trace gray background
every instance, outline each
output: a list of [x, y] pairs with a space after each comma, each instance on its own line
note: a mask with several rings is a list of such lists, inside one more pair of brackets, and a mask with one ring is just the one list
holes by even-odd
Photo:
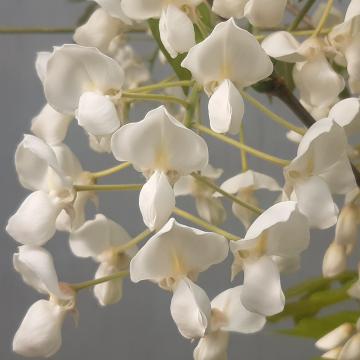
[[[193, 345], [181, 337], [171, 319], [169, 309], [170, 295], [150, 283], [132, 284], [126, 280], [124, 298], [119, 304], [104, 308], [98, 306], [90, 291], [83, 291], [79, 297], [80, 322], [77, 329], [70, 318], [66, 321], [63, 333], [63, 348], [53, 357], [58, 360], [73, 359], [93, 360], [102, 358], [107, 360], [124, 359], [157, 359], [191, 359]], [[35, 52], [42, 50], [50, 50], [52, 46], [71, 42], [71, 35], [44, 35], [0, 35], [0, 78], [1, 82], [0, 107], [2, 121], [0, 147], [1, 169], [1, 201], [0, 222], [3, 229], [8, 218], [16, 209], [27, 193], [18, 183], [13, 164], [14, 151], [23, 134], [29, 131], [31, 118], [41, 109], [44, 99], [41, 86], [34, 69]], [[2, 231], [0, 262], [1, 295], [0, 320], [0, 360], [8, 360], [21, 358], [11, 352], [12, 337], [29, 306], [39, 298], [38, 294], [24, 284], [12, 268], [11, 259], [18, 245]], [[73, 26], [88, 3], [71, 3], [64, 0], [0, 0], [0, 26], [41, 26], [56, 27]], [[318, 354], [311, 341], [276, 335], [273, 328], [269, 326], [261, 333], [251, 336], [233, 335], [229, 355], [229, 359], [309, 359]], [[247, 105], [245, 124], [247, 143], [276, 155], [291, 159], [297, 148], [284, 139], [284, 130]], [[92, 279], [96, 266], [92, 261], [79, 259], [72, 256], [68, 247], [66, 234], [59, 234], [46, 245], [54, 256], [60, 280], [75, 282]], [[136, 193], [101, 194], [100, 211], [122, 224], [133, 237], [144, 229], [138, 210]], [[283, 277], [285, 287], [302, 279], [320, 274], [322, 255], [333, 234], [332, 230], [320, 233], [313, 232], [311, 248], [303, 255], [301, 272]], [[89, 150], [86, 137], [79, 128], [73, 125], [66, 141], [79, 157], [85, 169], [99, 170], [116, 164], [110, 155], [99, 155]], [[228, 178], [240, 172], [239, 154], [237, 150], [208, 139], [212, 165], [224, 168]], [[200, 277], [200, 282], [211, 298], [229, 286], [229, 261], [212, 269]], [[281, 169], [252, 158], [250, 162], [251, 167], [259, 171], [264, 171], [282, 181]], [[118, 180], [122, 182], [140, 181], [140, 175], [130, 170], [105, 181], [114, 182]], [[230, 231], [241, 235], [245, 232], [229, 212], [229, 219], [224, 226]], [[146, 42], [134, 39], [134, 45], [149, 57], [152, 47]], [[140, 119], [148, 109], [157, 105], [151, 103], [148, 107], [139, 105], [132, 115], [133, 119]], [[295, 122], [291, 113], [275, 100], [274, 109]], [[166, 76], [167, 69], [158, 64], [156, 71], [158, 78]], [[179, 206], [192, 210], [194, 202], [181, 200]], [[264, 207], [269, 198], [264, 196]], [[241, 282], [237, 279], [233, 287]]]

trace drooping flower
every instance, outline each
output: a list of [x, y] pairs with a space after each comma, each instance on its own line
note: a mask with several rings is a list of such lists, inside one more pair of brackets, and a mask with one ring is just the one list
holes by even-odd
[[332, 194], [345, 194], [356, 187], [355, 180], [347, 154], [347, 139], [344, 130], [330, 118], [326, 118], [316, 122], [307, 132], [302, 139], [299, 145], [296, 157], [285, 170], [285, 177], [286, 179], [285, 190], [289, 197], [295, 195], [298, 202], [299, 210], [308, 217], [311, 226], [323, 229], [333, 226], [337, 221], [338, 209], [332, 198]]
[[[131, 258], [135, 255], [137, 250], [136, 246], [123, 251], [122, 246], [129, 242], [131, 239], [128, 233], [118, 224], [101, 214], [97, 214], [94, 220], [90, 220], [86, 222], [79, 228], [70, 234], [70, 246], [72, 251], [76, 256], [85, 258], [91, 257], [100, 264], [95, 275], [95, 279], [115, 274], [116, 273], [128, 269]], [[94, 293], [99, 302], [102, 306], [113, 304], [121, 300], [122, 294], [123, 279], [119, 278], [94, 286]]]
[[360, 132], [360, 98], [348, 98], [342, 100], [337, 103], [330, 109], [329, 116], [331, 118], [339, 125], [343, 127], [348, 136], [349, 136], [355, 133]]
[[[229, 193], [237, 196], [241, 200], [247, 203], [255, 206], [259, 206], [255, 193], [257, 190], [266, 189], [270, 191], [277, 192], [282, 190], [276, 180], [269, 176], [261, 173], [249, 170], [227, 180], [221, 185], [221, 189]], [[233, 213], [243, 224], [247, 229], [256, 217], [254, 212], [239, 205], [234, 202], [232, 206]]]
[[194, 351], [194, 360], [227, 360], [227, 350], [229, 339], [229, 334], [232, 332], [246, 334], [254, 333], [260, 331], [264, 326], [266, 321], [265, 317], [251, 312], [246, 309], [241, 302], [241, 294], [243, 290], [243, 286], [239, 286], [227, 290], [216, 296], [211, 302], [211, 326], [208, 334], [201, 338], [197, 346]]
[[64, 114], [75, 115], [79, 123], [87, 132], [96, 137], [101, 141], [102, 137], [109, 137], [122, 125], [122, 104], [120, 100], [124, 81], [124, 72], [117, 61], [101, 53], [98, 49], [76, 45], [64, 45], [55, 49], [46, 62], [46, 69], [44, 77], [44, 92], [49, 104], [57, 111]]
[[[226, 212], [220, 199], [214, 196], [214, 190], [200, 181], [189, 175], [190, 176], [183, 176], [175, 183], [174, 190], [176, 196], [182, 196], [191, 195], [194, 197], [197, 211], [200, 217], [212, 224], [218, 225], [224, 222], [226, 217]], [[209, 181], [214, 181], [222, 175], [223, 171], [222, 169], [215, 169], [209, 163], [201, 172], [201, 176], [205, 178]]]
[[279, 31], [271, 34], [262, 42], [262, 46], [268, 55], [283, 62], [295, 63], [293, 74], [293, 78], [296, 86], [300, 92], [300, 98], [304, 106], [318, 119], [326, 117], [330, 108], [338, 99], [339, 95], [345, 86], [345, 82], [342, 76], [335, 72], [327, 60], [325, 52], [325, 44], [321, 39], [315, 38], [310, 38], [306, 40], [301, 44], [297, 41], [293, 35], [285, 31]]
[[207, 270], [210, 266], [220, 263], [227, 257], [228, 251], [227, 239], [219, 235], [205, 232], [179, 224], [174, 219], [170, 219], [167, 224], [150, 239], [146, 243], [132, 259], [130, 265], [130, 275], [133, 282], [148, 280], [157, 284], [164, 289], [173, 291], [173, 297], [171, 303], [171, 313], [174, 320], [183, 336], [187, 338], [194, 338], [203, 337], [208, 331], [210, 324], [210, 305], [206, 293], [193, 282], [197, 279], [199, 273]]
[[233, 273], [243, 269], [244, 273], [244, 284], [241, 293], [241, 299], [242, 303], [247, 310], [266, 316], [270, 316], [282, 311], [285, 303], [285, 298], [281, 288], [280, 276], [279, 271], [275, 257], [279, 257], [287, 259], [292, 259], [299, 256], [308, 246], [310, 237], [308, 222], [305, 216], [301, 214], [297, 207], [297, 203], [292, 201], [279, 202], [268, 209], [253, 222], [243, 239], [231, 242], [230, 247], [234, 255]]
[[270, 75], [273, 70], [272, 62], [262, 49], [254, 36], [245, 30], [238, 27], [232, 19], [217, 25], [209, 36], [203, 41], [193, 47], [183, 61], [182, 66], [190, 70], [196, 81], [203, 86], [210, 98], [209, 107], [210, 126], [215, 132], [224, 133], [229, 131], [233, 133], [239, 132], [244, 110], [244, 103], [241, 95], [238, 90], [254, 84]]
[[246, 17], [252, 25], [257, 27], [270, 28], [279, 25], [283, 17], [287, 2], [287, 0], [214, 0], [212, 8], [213, 11], [220, 16], [226, 18], [232, 18], [230, 17], [241, 18]]
[[23, 141], [18, 145], [15, 156], [15, 163], [20, 183], [27, 189], [34, 191], [26, 198], [17, 211], [9, 220], [6, 229], [9, 234], [17, 241], [23, 244], [42, 245], [48, 241], [54, 234], [57, 227], [60, 231], [78, 227], [85, 219], [84, 208], [87, 201], [94, 195], [90, 191], [77, 196], [72, 184], [90, 184], [92, 180], [88, 173], [83, 171], [79, 161], [67, 146], [62, 144], [51, 147], [42, 140], [32, 135], [25, 135]]
[[30, 307], [16, 333], [13, 340], [13, 350], [18, 354], [29, 357], [49, 357], [53, 355], [60, 349], [62, 340], [61, 331], [63, 322], [67, 313], [75, 311], [75, 295], [69, 286], [59, 283], [51, 255], [45, 249], [35, 246], [24, 245], [19, 248], [19, 252], [15, 254], [13, 259], [14, 267], [21, 275], [25, 283], [32, 287], [40, 293], [49, 295], [49, 300], [39, 300]]
[[208, 164], [208, 149], [205, 141], [193, 131], [185, 127], [167, 112], [166, 107], [162, 106], [147, 113], [144, 119], [136, 123], [129, 123], [120, 128], [112, 137], [112, 151], [117, 160], [131, 162], [136, 169], [144, 174], [148, 180], [140, 192], [139, 203], [144, 222], [150, 229], [158, 229], [166, 223], [175, 205], [175, 198], [173, 186], [180, 176], [184, 176], [196, 171], [202, 170]]
[[204, 0], [176, 0], [162, 1], [157, 0], [153, 1], [143, 0], [122, 0], [122, 9], [129, 18], [136, 20], [145, 20], [153, 18], [159, 18], [159, 24], [160, 36], [164, 46], [171, 56], [174, 58], [179, 54], [187, 52], [191, 47], [195, 45], [195, 33], [193, 23], [196, 19], [196, 7]]

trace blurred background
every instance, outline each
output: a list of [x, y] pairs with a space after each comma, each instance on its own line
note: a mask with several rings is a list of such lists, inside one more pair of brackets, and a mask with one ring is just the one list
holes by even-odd
[[[11, 351], [12, 337], [29, 306], [39, 298], [39, 294], [24, 284], [12, 266], [12, 255], [18, 246], [3, 230], [10, 215], [15, 211], [27, 193], [18, 183], [13, 162], [15, 149], [23, 134], [29, 132], [31, 119], [40, 111], [45, 102], [41, 84], [35, 72], [34, 62], [37, 51], [51, 51], [53, 46], [73, 42], [70, 34], [0, 34], [0, 85], [1, 136], [0, 147], [1, 171], [1, 198], [0, 221], [2, 229], [0, 259], [1, 306], [0, 311], [0, 360], [21, 359]], [[78, 301], [80, 316], [79, 326], [75, 327], [71, 317], [66, 320], [63, 335], [63, 347], [53, 358], [59, 360], [82, 359], [130, 360], [191, 359], [194, 345], [181, 337], [170, 316], [170, 294], [147, 282], [135, 284], [126, 279], [124, 297], [119, 304], [103, 308], [98, 305], [90, 290], [81, 292]], [[90, 2], [72, 2], [65, 0], [0, 0], [0, 27], [74, 27]], [[311, 340], [290, 337], [277, 334], [274, 327], [269, 324], [262, 333], [249, 336], [232, 335], [229, 359], [273, 360], [284, 359], [301, 360], [314, 358], [318, 353]], [[246, 143], [277, 156], [290, 159], [295, 155], [296, 146], [286, 140], [284, 130], [247, 104], [245, 122]], [[124, 226], [133, 237], [145, 229], [137, 205], [138, 194], [134, 192], [100, 193], [100, 211]], [[59, 233], [46, 246], [53, 254], [59, 277], [62, 281], [76, 282], [92, 279], [97, 265], [89, 259], [76, 259], [70, 252], [66, 234]], [[283, 276], [284, 288], [310, 277], [317, 276], [321, 273], [322, 256], [333, 236], [333, 229], [321, 232], [313, 232], [311, 247], [303, 256], [301, 269], [298, 273]], [[80, 159], [84, 169], [94, 171], [117, 165], [111, 155], [99, 155], [89, 149], [87, 138], [81, 129], [74, 123], [69, 132], [66, 142]], [[224, 169], [226, 175], [222, 177], [221, 181], [240, 173], [240, 156], [237, 150], [208, 138], [211, 164]], [[201, 275], [199, 282], [211, 298], [227, 288], [241, 283], [241, 278], [237, 278], [231, 286], [229, 268], [231, 261], [230, 256], [228, 261]], [[275, 176], [282, 185], [282, 170], [278, 167], [250, 157], [250, 168]], [[139, 35], [133, 35], [131, 42], [143, 57], [150, 58], [153, 52], [153, 44]], [[141, 181], [141, 175], [130, 169], [103, 181], [108, 183]], [[225, 201], [228, 212], [228, 219], [224, 227], [231, 232], [244, 236], [244, 229], [232, 215], [229, 202]], [[142, 118], [148, 110], [159, 105], [153, 104], [138, 104], [131, 114], [131, 119], [138, 120]], [[296, 124], [300, 124], [284, 106], [274, 99], [272, 106], [274, 110]], [[169, 68], [156, 62], [154, 79], [160, 79], [168, 76]], [[194, 212], [194, 202], [190, 199], [181, 199], [178, 203], [180, 207]], [[262, 206], [269, 206], [273, 199], [264, 193], [262, 200]], [[267, 97], [259, 97], [265, 105], [270, 105]], [[339, 7], [344, 9], [349, 1], [342, 1]]]

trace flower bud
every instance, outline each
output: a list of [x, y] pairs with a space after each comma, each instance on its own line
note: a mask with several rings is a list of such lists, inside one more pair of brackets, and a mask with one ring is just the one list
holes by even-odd
[[344, 346], [339, 355], [338, 359], [341, 360], [353, 360], [360, 359], [360, 333], [358, 333], [352, 337]]
[[322, 269], [324, 277], [329, 278], [334, 277], [338, 275], [343, 272], [346, 268], [346, 262], [347, 258], [346, 254], [345, 247], [333, 241], [326, 251], [324, 256]]
[[355, 330], [353, 325], [349, 323], [345, 323], [340, 326], [336, 328], [321, 338], [315, 343], [316, 347], [322, 350], [329, 350], [334, 349], [339, 346], [341, 345], [351, 337]]

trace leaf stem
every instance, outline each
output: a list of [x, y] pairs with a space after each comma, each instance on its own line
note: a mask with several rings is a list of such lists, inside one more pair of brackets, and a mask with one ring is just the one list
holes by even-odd
[[116, 249], [116, 250], [118, 253], [122, 253], [130, 249], [135, 246], [142, 241], [146, 239], [146, 237], [153, 233], [153, 231], [152, 231], [148, 229], [145, 230], [134, 238], [125, 244], [121, 245], [119, 245]]
[[[245, 172], [249, 169], [247, 157], [246, 151], [244, 149], [240, 149], [242, 171]], [[239, 137], [240, 143], [245, 144], [245, 139], [244, 124], [241, 124], [240, 128]]]
[[113, 184], [109, 185], [74, 185], [74, 187], [75, 191], [79, 192], [84, 191], [135, 191], [140, 190], [143, 186], [143, 184]]
[[18, 28], [6, 27], [0, 27], [0, 34], [32, 34], [37, 33], [42, 34], [42, 33], [46, 34], [53, 33], [71, 33], [76, 29], [72, 28], [55, 28], [39, 27], [21, 28], [23, 27]]
[[211, 188], [225, 197], [229, 199], [242, 207], [246, 208], [251, 211], [257, 214], [258, 215], [262, 214], [263, 210], [257, 207], [245, 202], [241, 200], [235, 196], [225, 191], [202, 176], [195, 173], [190, 174], [197, 180], [202, 183]]
[[196, 128], [202, 132], [215, 138], [223, 142], [233, 146], [239, 149], [242, 149], [248, 153], [254, 156], [264, 160], [283, 167], [288, 165], [290, 162], [287, 160], [282, 159], [274, 156], [253, 148], [245, 144], [243, 144], [231, 138], [224, 135], [213, 132], [212, 130], [200, 124], [194, 123], [193, 122], [192, 127]]
[[97, 172], [93, 172], [91, 175], [96, 179], [112, 175], [113, 174], [117, 173], [129, 167], [131, 164], [130, 162], [126, 162], [114, 167], [113, 167]]
[[296, 30], [307, 14], [316, 1], [317, 0], [308, 0], [304, 6], [302, 8], [291, 24], [288, 29], [289, 32]]
[[166, 88], [177, 87], [191, 87], [196, 82], [192, 80], [184, 80], [182, 81], [161, 82], [156, 84], [139, 87], [131, 90], [129, 93], [133, 93], [146, 92], [164, 89]]
[[263, 105], [257, 100], [253, 97], [245, 92], [245, 91], [240, 90], [241, 94], [245, 100], [262, 112], [275, 122], [284, 127], [297, 133], [301, 135], [305, 135], [305, 129], [300, 128], [292, 124], [285, 119], [271, 111], [267, 107]]
[[321, 31], [325, 24], [329, 16], [331, 10], [333, 6], [334, 0], [328, 0], [327, 4], [325, 8], [321, 18], [315, 30], [312, 35], [314, 37], [318, 36], [321, 32]]
[[108, 276], [103, 277], [79, 283], [74, 284], [70, 284], [70, 286], [73, 290], [77, 292], [81, 290], [89, 288], [99, 284], [126, 277], [129, 275], [129, 271], [121, 271]]
[[178, 208], [175, 208], [173, 211], [175, 214], [183, 218], [188, 220], [196, 225], [200, 226], [210, 231], [218, 234], [223, 236], [229, 240], [237, 240], [241, 237], [236, 235], [235, 235], [224, 230], [214, 225], [213, 225], [198, 217]]
[[142, 101], [140, 100], [149, 101], [170, 102], [176, 103], [181, 105], [185, 107], [186, 109], [188, 106], [188, 102], [184, 100], [177, 97], [167, 95], [153, 94], [141, 93], [123, 92], [122, 94], [122, 98], [126, 98], [131, 99], [135, 101]]

